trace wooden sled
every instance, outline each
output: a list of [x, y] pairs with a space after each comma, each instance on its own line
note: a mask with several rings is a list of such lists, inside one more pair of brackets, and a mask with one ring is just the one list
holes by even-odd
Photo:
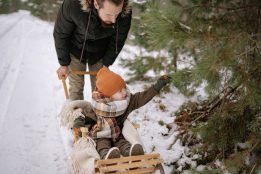
[[162, 164], [163, 160], [161, 159], [160, 158], [160, 154], [156, 153], [152, 154], [148, 154], [136, 156], [124, 157], [111, 159], [103, 160], [97, 160], [96, 162], [95, 169], [95, 173], [98, 174], [108, 173], [119, 174], [149, 174], [153, 173], [158, 170], [159, 170], [161, 174], [165, 174]]
[[[165, 174], [164, 169], [162, 165], [163, 161], [160, 157], [160, 153], [151, 153], [153, 154], [148, 154], [136, 156], [123, 157], [111, 159], [101, 160], [97, 160], [95, 163], [95, 174], [103, 174], [107, 173], [120, 174], [151, 174], [159, 170], [160, 174]], [[63, 85], [65, 93], [66, 99], [69, 99], [69, 94], [65, 79], [63, 77], [62, 79]], [[86, 74], [90, 74], [95, 75], [95, 72], [85, 72], [75, 71], [72, 73], [82, 75]], [[82, 132], [82, 136], [86, 136], [88, 131], [88, 129], [84, 127], [83, 127], [78, 130]], [[79, 134], [74, 132], [74, 141], [76, 142], [79, 138]], [[140, 128], [138, 124], [136, 124], [132, 125], [136, 128]]]

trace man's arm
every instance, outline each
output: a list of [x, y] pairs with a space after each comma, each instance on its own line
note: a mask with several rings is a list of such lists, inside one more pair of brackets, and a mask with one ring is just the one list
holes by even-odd
[[70, 57], [70, 51], [69, 53], [70, 47], [70, 38], [73, 31], [75, 27], [75, 23], [73, 21], [71, 17], [71, 10], [72, 1], [70, 0], [64, 0], [62, 5], [59, 10], [55, 24], [53, 35], [54, 36], [55, 46], [58, 58], [59, 64], [62, 66], [67, 66], [69, 65], [71, 60]]
[[[128, 33], [130, 29], [131, 23], [132, 13], [130, 12], [131, 13], [124, 17], [119, 19], [115, 25], [116, 27], [116, 34], [113, 36], [112, 37], [104, 56], [102, 59], [103, 61], [103, 65], [107, 66], [107, 67], [113, 64], [118, 55], [122, 49], [124, 45], [128, 35]], [[116, 47], [116, 41], [117, 43], [117, 50]], [[118, 24], [118, 28], [117, 26]]]

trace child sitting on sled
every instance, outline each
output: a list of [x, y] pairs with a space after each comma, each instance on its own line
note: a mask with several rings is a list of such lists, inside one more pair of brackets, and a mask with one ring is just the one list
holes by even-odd
[[85, 118], [81, 117], [75, 119], [73, 128], [75, 130], [79, 130], [79, 127], [83, 127], [86, 125], [91, 125], [88, 133], [90, 137], [96, 141], [96, 147], [97, 151], [102, 159], [118, 158], [120, 155], [127, 156], [143, 155], [144, 151], [141, 144], [132, 144], [126, 140], [123, 136], [121, 131], [123, 127], [124, 122], [132, 111], [141, 107], [150, 101], [153, 97], [159, 93], [162, 88], [170, 82], [170, 78], [167, 76], [163, 76], [158, 79], [157, 83], [153, 85], [145, 91], [131, 94], [125, 82], [121, 76], [111, 71], [107, 67], [103, 67], [98, 73], [96, 79], [96, 91], [93, 92], [92, 99], [92, 108], [95, 114], [96, 114], [97, 120], [90, 119], [86, 114]]

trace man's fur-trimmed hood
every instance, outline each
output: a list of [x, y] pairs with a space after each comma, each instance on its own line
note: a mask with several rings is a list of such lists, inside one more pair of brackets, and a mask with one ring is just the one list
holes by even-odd
[[[93, 0], [79, 0], [81, 4], [82, 8], [83, 11], [88, 12], [89, 12], [90, 8], [90, 7], [93, 3]], [[122, 16], [125, 16], [129, 14], [131, 10], [131, 5], [129, 1], [130, 0], [124, 0], [123, 10], [122, 12]]]

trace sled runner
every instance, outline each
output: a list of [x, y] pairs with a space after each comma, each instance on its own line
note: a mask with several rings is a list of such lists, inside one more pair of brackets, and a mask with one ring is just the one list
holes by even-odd
[[[150, 174], [155, 172], [159, 169], [160, 174], [165, 174], [164, 170], [162, 165], [163, 161], [160, 157], [160, 154], [156, 153], [151, 153], [153, 154], [148, 154], [136, 156], [123, 157], [110, 159], [102, 160], [104, 159], [95, 160], [94, 169], [95, 174], [113, 173], [114, 174]], [[65, 93], [66, 99], [69, 99], [69, 94], [68, 89], [66, 83], [66, 79], [62, 78], [63, 85]], [[97, 73], [93, 72], [73, 71], [71, 73], [83, 75], [88, 74], [94, 75]], [[78, 131], [81, 131], [83, 137], [87, 136], [88, 128], [83, 127]], [[74, 142], [78, 141], [80, 137], [74, 133]], [[137, 123], [136, 125], [132, 125], [136, 128], [140, 127]]]

